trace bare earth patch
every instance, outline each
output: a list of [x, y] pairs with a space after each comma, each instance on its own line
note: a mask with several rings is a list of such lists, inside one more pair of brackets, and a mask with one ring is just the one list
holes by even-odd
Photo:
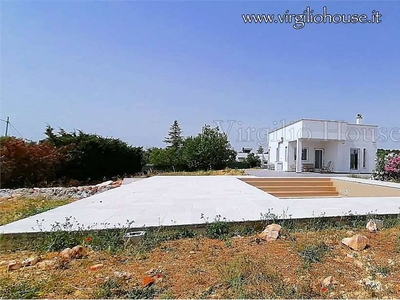
[[[268, 242], [258, 239], [256, 235], [244, 237], [232, 237], [221, 240], [202, 237], [186, 238], [162, 243], [147, 252], [137, 252], [133, 249], [125, 250], [112, 254], [107, 251], [89, 251], [87, 256], [66, 262], [59, 260], [57, 252], [46, 253], [30, 252], [0, 252], [0, 261], [20, 260], [34, 256], [40, 256], [43, 262], [31, 267], [24, 267], [14, 271], [7, 271], [6, 266], [0, 266], [0, 297], [11, 298], [23, 298], [27, 295], [44, 298], [218, 298], [369, 298], [373, 297], [386, 298], [400, 298], [399, 245], [400, 228], [395, 227], [374, 233], [362, 229], [357, 232], [368, 237], [368, 247], [361, 251], [354, 251], [342, 244], [340, 240], [352, 234], [340, 229], [288, 233], [276, 241]], [[151, 268], [156, 277], [154, 282], [148, 280]], [[99, 264], [103, 265], [92, 272], [89, 267]], [[53, 261], [45, 267], [43, 261]]]

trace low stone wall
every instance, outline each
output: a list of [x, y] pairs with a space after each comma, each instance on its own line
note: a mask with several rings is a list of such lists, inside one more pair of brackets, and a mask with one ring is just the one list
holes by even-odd
[[5, 198], [9, 199], [18, 197], [33, 198], [58, 199], [63, 199], [67, 198], [74, 199], [80, 199], [88, 197], [120, 186], [122, 182], [121, 180], [113, 182], [114, 181], [108, 181], [95, 185], [89, 186], [67, 187], [34, 188], [5, 189], [0, 189], [0, 198]]

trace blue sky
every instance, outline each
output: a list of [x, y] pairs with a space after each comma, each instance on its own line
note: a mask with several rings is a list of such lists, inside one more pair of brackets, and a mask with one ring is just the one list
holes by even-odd
[[[230, 134], [230, 139], [235, 148], [257, 145], [257, 136], [253, 134], [250, 141], [240, 142], [238, 130], [244, 131], [250, 127], [260, 131], [284, 120], [288, 122], [302, 118], [312, 118], [354, 121], [356, 113], [363, 113], [365, 123], [377, 124], [390, 130], [399, 127], [400, 67], [399, 1], [158, 1], [150, 2], [128, 1], [1, 1], [1, 105], [0, 118], [10, 117], [12, 123], [26, 139], [38, 140], [42, 138], [46, 124], [70, 130], [81, 129], [86, 132], [116, 137], [136, 146], [163, 146], [162, 141], [174, 119], [178, 119], [185, 135], [197, 134], [204, 124], [216, 125], [214, 120], [235, 121]], [[325, 4], [331, 14], [371, 14], [371, 10], [378, 10], [382, 15], [380, 24], [306, 24], [303, 29], [295, 30], [292, 24], [244, 24], [241, 15], [245, 13], [301, 13], [309, 5], [317, 14]], [[378, 145], [384, 148], [400, 148], [400, 141], [389, 141]], [[5, 125], [2, 121], [0, 129], [3, 133]]]

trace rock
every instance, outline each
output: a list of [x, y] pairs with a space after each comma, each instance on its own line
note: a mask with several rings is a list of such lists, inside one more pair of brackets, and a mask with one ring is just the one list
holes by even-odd
[[106, 181], [102, 183], [95, 185], [95, 187], [102, 187], [107, 186], [113, 183], [113, 181], [111, 180], [107, 181]]
[[71, 259], [73, 254], [73, 250], [71, 248], [67, 248], [63, 250], [59, 253], [59, 256], [60, 258], [65, 260], [69, 260]]
[[354, 250], [359, 251], [360, 251], [366, 248], [368, 239], [367, 237], [357, 234], [350, 238], [344, 238], [342, 241], [343, 244], [349, 247]]
[[89, 268], [92, 272], [93, 271], [97, 270], [103, 267], [105, 265], [101, 264], [98, 264], [90, 266], [91, 267]]
[[0, 261], [0, 267], [2, 266], [6, 266], [10, 263], [7, 261]]
[[364, 285], [376, 291], [381, 291], [382, 287], [382, 284], [378, 281], [371, 280], [370, 278], [365, 278], [367, 279], [363, 279], [363, 283], [366, 284]]
[[195, 254], [197, 252], [193, 251], [190, 251], [189, 254]]
[[49, 267], [53, 267], [55, 265], [55, 261], [51, 260], [43, 260], [45, 261], [41, 261], [36, 264], [36, 267], [42, 269], [48, 268]]
[[145, 273], [149, 275], [153, 275], [158, 271], [156, 269], [152, 268]]
[[321, 283], [322, 287], [326, 287], [325, 288], [329, 287], [332, 283], [332, 276], [327, 276], [329, 277], [324, 278]]
[[259, 237], [260, 238], [267, 241], [274, 241], [278, 239], [280, 235], [281, 230], [281, 226], [277, 224], [269, 224], [265, 229], [265, 230], [258, 235]]
[[74, 258], [78, 259], [83, 257], [86, 253], [87, 252], [85, 248], [79, 244], [71, 249], [71, 257]]
[[7, 266], [7, 269], [8, 271], [20, 269], [22, 267], [21, 263], [14, 261], [10, 261]]
[[154, 278], [149, 276], [145, 276], [144, 278], [143, 276], [143, 286], [146, 287], [151, 286], [155, 281], [155, 279]]
[[376, 219], [373, 219], [369, 220], [366, 226], [367, 230], [371, 232], [375, 232], [379, 230], [382, 230], [383, 226], [383, 221], [381, 220]]
[[32, 266], [36, 265], [40, 260], [40, 258], [38, 257], [31, 257], [27, 259], [26, 259], [21, 263], [23, 267]]
[[377, 231], [377, 227], [375, 222], [371, 220], [367, 223], [366, 227], [369, 232], [375, 232]]
[[358, 268], [363, 269], [364, 265], [363, 264], [360, 260], [354, 259], [353, 264], [358, 267]]
[[114, 276], [118, 278], [126, 279], [130, 279], [132, 276], [132, 274], [127, 272], [116, 272], [118, 271], [114, 272]]

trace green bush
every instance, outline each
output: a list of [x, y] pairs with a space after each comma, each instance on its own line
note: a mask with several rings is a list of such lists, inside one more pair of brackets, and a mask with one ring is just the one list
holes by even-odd
[[213, 222], [207, 224], [205, 235], [210, 238], [215, 239], [224, 239], [224, 238], [229, 236], [230, 232], [230, 229], [229, 224], [225, 218], [221, 218], [221, 216], [217, 215], [214, 220]]
[[396, 150], [378, 149], [376, 156], [376, 163], [375, 168], [372, 175], [375, 180], [389, 181], [390, 180], [399, 180], [400, 178], [400, 172], [394, 173], [390, 171], [388, 167], [391, 165], [391, 159], [392, 159], [398, 155], [400, 155], [400, 150]]
[[142, 170], [142, 147], [133, 147], [118, 139], [112, 138], [106, 138], [93, 134], [88, 134], [81, 131], [68, 133], [62, 129], [56, 134], [49, 125], [45, 132], [47, 138], [44, 140], [57, 148], [62, 148], [67, 159], [56, 172], [58, 178], [62, 178], [73, 179], [81, 181], [100, 181], [105, 178], [109, 178], [137, 173]]
[[93, 134], [87, 134], [81, 131], [69, 133], [61, 129], [58, 133], [54, 133], [52, 128], [48, 126], [45, 132], [47, 138], [39, 142], [29, 142], [13, 137], [1, 137], [0, 142], [0, 149], [1, 157], [0, 164], [2, 188], [11, 188], [41, 186], [47, 186], [56, 182], [66, 184], [72, 181], [76, 183], [90, 183], [138, 173], [142, 170], [142, 148], [131, 146], [118, 139], [106, 138]]

